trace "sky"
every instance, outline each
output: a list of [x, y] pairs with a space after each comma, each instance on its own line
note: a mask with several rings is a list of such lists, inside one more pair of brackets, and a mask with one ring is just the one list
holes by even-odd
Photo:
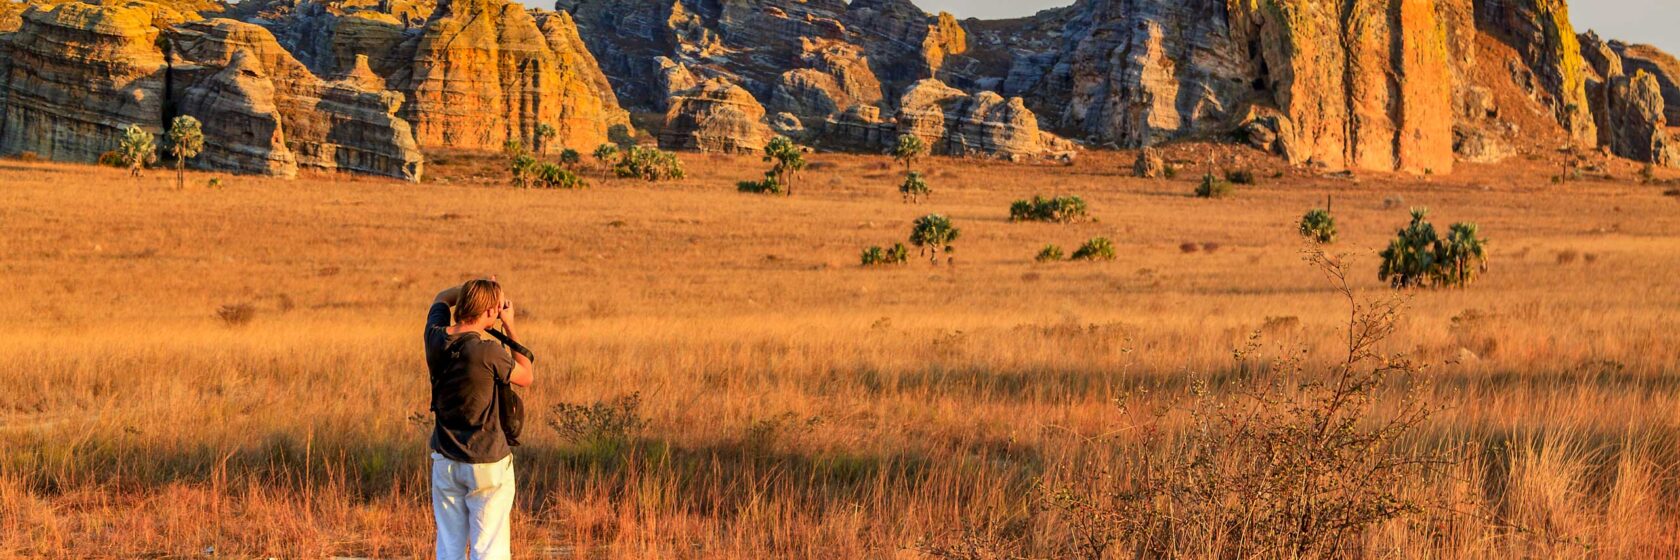
[[[1593, 28], [1605, 39], [1619, 39], [1627, 42], [1652, 44], [1672, 54], [1680, 55], [1680, 0], [1575, 0], [1570, 3], [1571, 17], [1579, 33]], [[947, 11], [960, 17], [1001, 18], [1026, 16], [1046, 8], [1072, 4], [1066, 0], [915, 0], [920, 7], [930, 12]]]

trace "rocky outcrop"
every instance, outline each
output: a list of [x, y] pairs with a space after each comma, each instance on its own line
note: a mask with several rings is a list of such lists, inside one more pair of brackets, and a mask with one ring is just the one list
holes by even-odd
[[378, 78], [353, 68], [342, 81], [324, 82], [284, 50], [267, 30], [254, 24], [218, 19], [172, 27], [174, 90], [171, 97], [180, 98], [179, 112], [200, 118], [206, 132], [206, 160], [212, 167], [284, 175], [294, 174], [297, 166], [418, 179], [422, 171], [422, 157], [408, 123], [396, 115], [402, 97], [394, 92], [364, 87], [378, 83]]
[[[558, 0], [555, 8], [573, 14], [584, 37], [623, 100], [632, 106], [660, 108], [668, 96], [659, 79], [667, 67], [659, 58], [669, 59], [703, 78], [725, 77], [775, 106], [783, 101], [814, 101], [820, 109], [829, 106], [814, 94], [879, 89], [861, 96], [863, 102], [889, 100], [914, 81], [938, 75], [948, 58], [967, 49], [967, 38], [960, 24], [950, 14], [930, 15], [907, 0], [767, 0], [756, 2], [701, 0]], [[830, 114], [799, 113], [807, 121], [821, 121]], [[836, 111], [846, 111], [845, 102]]]
[[1609, 47], [1620, 57], [1627, 72], [1643, 71], [1651, 74], [1660, 86], [1662, 95], [1665, 100], [1665, 112], [1668, 123], [1680, 124], [1680, 61], [1673, 56], [1649, 45], [1629, 44], [1610, 40]]
[[91, 162], [118, 145], [123, 129], [134, 123], [158, 132], [162, 126], [166, 100], [165, 58], [156, 45], [161, 34], [150, 6], [67, 3], [54, 6], [34, 6], [24, 13], [18, 32], [0, 36], [0, 153], [33, 152], [47, 159]]
[[1569, 18], [1567, 6], [1563, 0], [1476, 0], [1475, 16], [1479, 28], [1515, 48], [1526, 63], [1526, 67], [1513, 69], [1535, 97], [1552, 112], [1574, 146], [1581, 148], [1590, 148], [1596, 145], [1598, 137], [1587, 99], [1585, 66], [1579, 42]]
[[420, 146], [477, 149], [499, 149], [509, 138], [530, 144], [539, 125], [548, 124], [559, 131], [554, 144], [584, 149], [607, 142], [609, 128], [629, 121], [609, 92], [597, 91], [605, 79], [594, 76], [595, 60], [585, 51], [575, 50], [579, 43], [568, 15], [539, 14], [541, 20], [518, 4], [504, 0], [443, 0], [422, 30], [398, 48], [395, 55], [411, 62], [387, 79], [408, 98], [400, 113], [412, 123]]
[[1622, 56], [1592, 32], [1580, 37], [1583, 57], [1587, 64], [1587, 92], [1598, 133], [1599, 144], [1608, 148], [1615, 155], [1634, 160], [1666, 166], [1680, 166], [1680, 146], [1667, 131], [1667, 116], [1662, 85], [1654, 74], [1638, 69], [1630, 75], [1626, 72]]
[[30, 9], [19, 32], [0, 38], [0, 116], [0, 152], [32, 151], [57, 160], [92, 161], [118, 145], [123, 129], [134, 124], [158, 134], [175, 114], [198, 117], [206, 135], [205, 152], [189, 163], [198, 167], [283, 176], [294, 176], [300, 166], [378, 174], [415, 180], [420, 177], [422, 159], [406, 123], [394, 115], [401, 96], [385, 91], [369, 91], [354, 83], [321, 81], [295, 60], [261, 27], [224, 19], [185, 23], [159, 30], [159, 25], [169, 21], [167, 8], [143, 3], [94, 5], [75, 2]]
[[773, 136], [769, 128], [764, 122], [765, 110], [748, 91], [722, 78], [714, 78], [672, 97], [663, 128], [659, 136], [660, 147], [667, 149], [727, 153], [755, 153], [763, 148]]
[[1071, 151], [1069, 143], [1040, 129], [1037, 117], [1026, 108], [1024, 100], [1018, 97], [1007, 99], [993, 92], [985, 91], [971, 96], [931, 78], [914, 84], [899, 101], [898, 133], [920, 137], [932, 153], [944, 155], [998, 157], [1014, 160], [1021, 160]]

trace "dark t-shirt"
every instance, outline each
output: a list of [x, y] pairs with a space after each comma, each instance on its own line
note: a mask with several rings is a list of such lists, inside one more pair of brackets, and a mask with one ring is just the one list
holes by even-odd
[[508, 456], [511, 452], [502, 430], [495, 383], [508, 381], [515, 364], [511, 354], [501, 343], [489, 336], [471, 332], [449, 336], [450, 316], [448, 305], [435, 302], [429, 311], [424, 336], [426, 356], [432, 384], [432, 408], [436, 423], [430, 441], [431, 449], [454, 461], [469, 463], [494, 463]]

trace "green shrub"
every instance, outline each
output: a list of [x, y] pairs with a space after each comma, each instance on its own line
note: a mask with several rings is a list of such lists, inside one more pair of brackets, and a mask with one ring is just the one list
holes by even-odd
[[1088, 220], [1086, 203], [1078, 196], [1063, 196], [1047, 199], [1036, 195], [1030, 200], [1018, 200], [1012, 204], [1010, 212], [1012, 221], [1041, 221], [1059, 223], [1073, 223]]
[[938, 214], [930, 214], [915, 220], [910, 237], [910, 242], [921, 249], [924, 254], [931, 253], [930, 262], [937, 263], [937, 259], [942, 249], [948, 254], [954, 251], [953, 242], [959, 238], [961, 231], [952, 224], [948, 218]]
[[1063, 260], [1064, 256], [1063, 250], [1058, 246], [1054, 244], [1048, 244], [1036, 255], [1035, 260], [1038, 262], [1054, 262]]
[[562, 150], [559, 159], [560, 164], [569, 170], [573, 170], [582, 162], [582, 155], [576, 150], [569, 148]]
[[1099, 260], [1114, 260], [1116, 256], [1115, 248], [1112, 242], [1105, 237], [1096, 237], [1087, 241], [1073, 253], [1071, 259], [1092, 261]]
[[1299, 234], [1311, 241], [1318, 244], [1327, 244], [1334, 243], [1337, 237], [1337, 231], [1333, 216], [1326, 209], [1313, 209], [1306, 213], [1301, 220], [1299, 226]]
[[1256, 182], [1256, 178], [1253, 172], [1245, 169], [1233, 170], [1225, 172], [1225, 179], [1233, 184], [1244, 185], [1251, 185]]
[[923, 141], [917, 136], [905, 134], [900, 136], [891, 152], [893, 158], [904, 165], [907, 174], [911, 173], [913, 163], [926, 153], [927, 149]]
[[903, 243], [896, 243], [890, 248], [883, 249], [879, 246], [871, 246], [863, 251], [861, 257], [861, 265], [866, 266], [875, 266], [897, 264], [904, 264], [908, 262], [908, 251]]
[[899, 189], [904, 198], [905, 202], [918, 202], [924, 197], [931, 194], [931, 189], [921, 173], [917, 172], [908, 173], [904, 182]]
[[557, 189], [578, 189], [587, 188], [587, 182], [570, 170], [554, 164], [542, 164], [535, 172], [535, 185], [542, 188]]
[[650, 182], [681, 179], [685, 177], [681, 162], [674, 153], [663, 151], [656, 148], [637, 146], [632, 146], [621, 152], [619, 161], [614, 168], [615, 174], [621, 178], [637, 178]]
[[613, 160], [619, 157], [620, 151], [617, 145], [610, 143], [605, 143], [598, 146], [593, 153], [593, 157], [599, 162], [602, 167], [610, 167]]
[[533, 155], [519, 150], [511, 156], [509, 162], [509, 168], [512, 184], [520, 189], [529, 187], [533, 178], [539, 170], [539, 163]]
[[784, 188], [773, 174], [767, 173], [765, 177], [762, 181], [741, 181], [737, 184], [739, 192], [757, 194], [783, 194]]
[[804, 169], [807, 163], [804, 158], [805, 148], [794, 143], [790, 138], [783, 136], [776, 136], [764, 148], [763, 162], [772, 163], [772, 168], [767, 172], [763, 187], [775, 186], [778, 188], [773, 191], [767, 189], [759, 192], [770, 192], [792, 194], [792, 188], [799, 172]]
[[1479, 237], [1477, 225], [1470, 223], [1458, 223], [1451, 225], [1446, 239], [1441, 239], [1432, 224], [1426, 220], [1428, 210], [1424, 207], [1411, 210], [1411, 223], [1397, 232], [1396, 237], [1380, 254], [1382, 260], [1379, 271], [1379, 279], [1389, 282], [1394, 288], [1429, 287], [1463, 287], [1474, 281], [1477, 273], [1487, 270], [1485, 240]]
[[119, 145], [118, 152], [122, 166], [128, 168], [131, 176], [138, 176], [143, 168], [157, 160], [157, 155], [154, 136], [137, 125], [131, 124], [125, 131], [124, 136]]
[[1168, 162], [1163, 169], [1163, 176], [1167, 179], [1172, 179], [1176, 178], [1178, 174], [1178, 170], [1176, 166]]
[[1234, 188], [1231, 182], [1217, 177], [1211, 173], [1206, 173], [1195, 191], [1196, 196], [1202, 198], [1225, 198], [1234, 192]]

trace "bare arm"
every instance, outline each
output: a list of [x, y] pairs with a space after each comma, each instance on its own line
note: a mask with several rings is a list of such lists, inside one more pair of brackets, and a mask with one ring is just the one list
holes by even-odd
[[[534, 381], [534, 364], [530, 356], [525, 352], [512, 352], [515, 366], [509, 377], [509, 382], [520, 387], [529, 387]], [[517, 335], [515, 329], [514, 312], [511, 306], [502, 311], [502, 333], [507, 337], [507, 341], [517, 343]]]
[[461, 286], [452, 286], [439, 293], [433, 303], [443, 303], [453, 308], [458, 302], [461, 291]]

